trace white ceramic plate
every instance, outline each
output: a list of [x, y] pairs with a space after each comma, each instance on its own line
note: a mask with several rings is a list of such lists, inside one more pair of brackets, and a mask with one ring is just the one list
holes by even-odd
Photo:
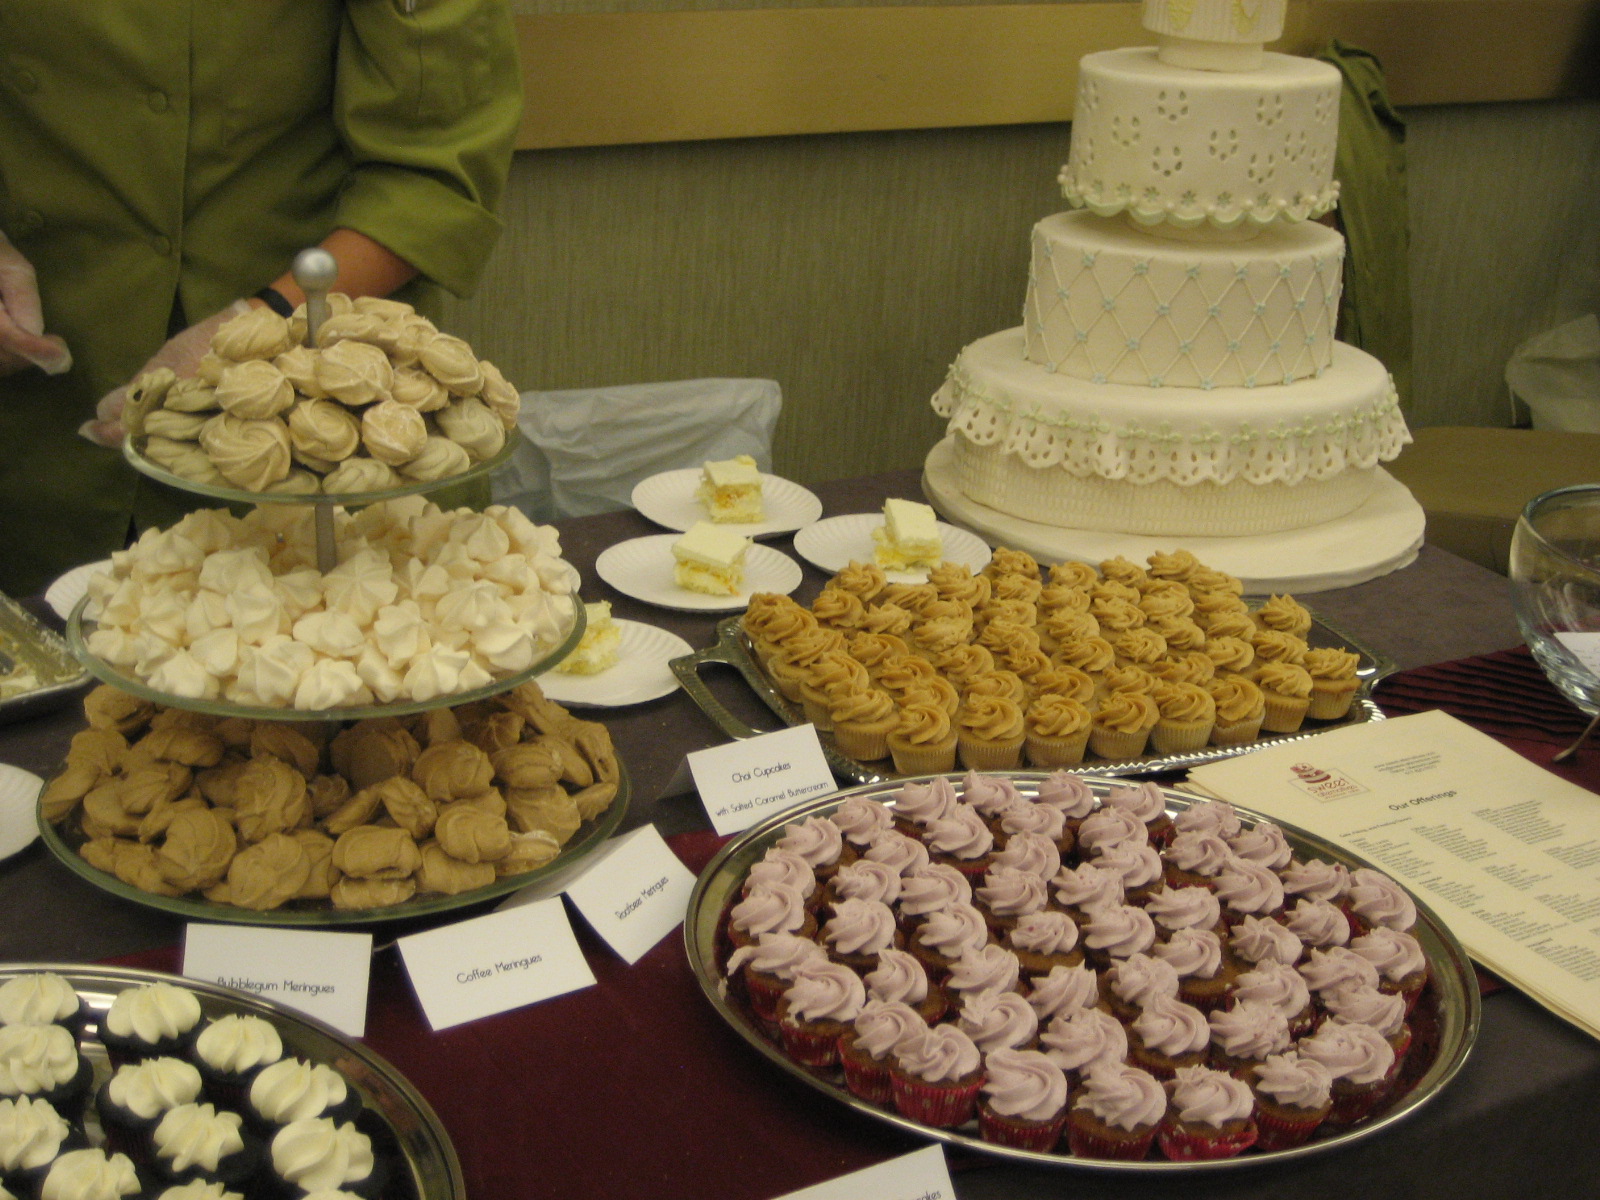
[[29, 772], [8, 764], [0, 764], [0, 859], [5, 859], [27, 847], [38, 837], [37, 806], [43, 779]]
[[616, 544], [600, 554], [594, 567], [600, 578], [623, 594], [650, 604], [681, 611], [736, 611], [744, 608], [753, 592], [791, 593], [802, 580], [802, 569], [791, 557], [769, 547], [753, 544], [746, 553], [744, 568], [744, 590], [733, 596], [715, 596], [682, 589], [675, 581], [672, 547], [680, 535], [668, 534], [636, 538]]
[[[875, 549], [872, 532], [884, 524], [882, 512], [839, 516], [816, 522], [800, 530], [794, 538], [795, 551], [812, 564], [829, 573], [838, 572], [852, 561], [873, 562]], [[937, 527], [943, 540], [943, 560], [965, 565], [975, 572], [987, 565], [992, 555], [990, 547], [976, 535], [940, 521]], [[886, 572], [889, 582], [919, 583], [927, 579], [927, 570]]]
[[66, 572], [49, 585], [43, 598], [61, 619], [66, 620], [80, 599], [86, 594], [90, 578], [99, 571], [109, 569], [111, 565], [110, 560], [102, 560], [78, 566]]
[[[702, 474], [700, 467], [658, 473], [639, 482], [632, 492], [632, 504], [645, 518], [670, 529], [685, 531], [696, 522], [707, 518], [706, 510], [695, 496]], [[797, 530], [819, 519], [823, 510], [819, 498], [802, 486], [777, 476], [763, 473], [760, 478], [767, 520], [759, 523], [727, 523], [720, 526], [746, 537], [761, 539]]]
[[678, 682], [668, 665], [671, 659], [692, 653], [692, 647], [679, 636], [652, 625], [618, 618], [616, 622], [621, 634], [618, 662], [606, 670], [593, 675], [569, 674], [554, 670], [540, 677], [539, 684], [546, 697], [569, 706], [616, 707], [642, 703], [668, 694], [677, 689]]

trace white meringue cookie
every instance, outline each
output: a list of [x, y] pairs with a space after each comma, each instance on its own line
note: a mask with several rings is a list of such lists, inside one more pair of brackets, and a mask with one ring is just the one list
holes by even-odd
[[470, 661], [470, 654], [463, 650], [452, 650], [436, 645], [415, 658], [405, 673], [403, 683], [406, 694], [414, 701], [424, 702], [459, 692], [461, 674]]
[[134, 666], [138, 659], [137, 639], [120, 627], [97, 628], [90, 633], [86, 641], [89, 651], [103, 661], [115, 667], [126, 669]]
[[328, 609], [345, 614], [358, 626], [364, 628], [370, 625], [378, 609], [396, 600], [399, 590], [387, 557], [376, 551], [368, 549], [351, 556], [324, 576], [323, 592]]
[[271, 585], [248, 585], [227, 593], [227, 604], [234, 628], [241, 638], [250, 644], [260, 646], [270, 637], [285, 632], [288, 621], [281, 601]]
[[325, 710], [372, 702], [373, 695], [357, 673], [353, 662], [336, 659], [319, 659], [313, 663], [301, 678], [295, 690], [293, 704], [295, 708], [309, 710]]
[[427, 624], [416, 601], [408, 599], [379, 609], [372, 623], [372, 641], [387, 663], [397, 669], [402, 669], [415, 657], [431, 647]]
[[474, 633], [472, 639], [473, 648], [488, 666], [503, 674], [517, 673], [531, 667], [536, 657], [536, 649], [530, 633], [513, 621], [507, 620], [494, 623]]
[[356, 662], [356, 671], [361, 680], [371, 691], [379, 703], [388, 704], [400, 697], [403, 691], [403, 680], [401, 675], [392, 667], [382, 651], [375, 646], [368, 645]]
[[207, 700], [216, 698], [220, 692], [219, 679], [188, 650], [173, 654], [147, 675], [147, 681], [152, 689], [189, 699]]
[[340, 659], [355, 659], [367, 644], [367, 639], [361, 627], [349, 616], [341, 612], [317, 611], [303, 616], [293, 623], [292, 632], [295, 639], [308, 646], [319, 655]]
[[199, 586], [225, 596], [245, 588], [271, 588], [273, 580], [265, 555], [259, 548], [251, 548], [216, 551], [206, 558], [199, 576]]
[[292, 702], [301, 679], [317, 658], [310, 648], [285, 635], [274, 634], [258, 646], [242, 645], [237, 677], [239, 683], [259, 698], [261, 703], [270, 706], [286, 706]]
[[193, 641], [187, 652], [200, 667], [219, 680], [234, 675], [238, 665], [240, 642], [237, 633], [229, 627], [215, 630]]
[[227, 609], [226, 598], [222, 593], [202, 588], [193, 593], [186, 610], [185, 633], [187, 640], [191, 643], [220, 628], [231, 628], [231, 617]]

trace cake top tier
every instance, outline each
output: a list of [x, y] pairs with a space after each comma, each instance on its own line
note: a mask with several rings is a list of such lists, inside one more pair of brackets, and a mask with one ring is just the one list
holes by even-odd
[[1255, 70], [1260, 64], [1264, 44], [1282, 37], [1286, 0], [1143, 0], [1142, 25], [1157, 35], [1161, 60], [1173, 65], [1206, 70], [1231, 71]]

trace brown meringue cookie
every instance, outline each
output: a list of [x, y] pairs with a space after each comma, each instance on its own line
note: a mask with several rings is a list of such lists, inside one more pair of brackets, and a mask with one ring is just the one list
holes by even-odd
[[106, 776], [96, 768], [87, 765], [69, 766], [47, 784], [40, 796], [40, 811], [46, 821], [56, 825], [74, 812], [86, 794], [105, 780]]
[[90, 837], [110, 836], [131, 838], [137, 836], [140, 824], [140, 814], [129, 813], [122, 804], [121, 796], [122, 782], [116, 778], [104, 782], [89, 790], [82, 799], [81, 824], [86, 835]]
[[559, 784], [564, 768], [563, 756], [552, 746], [538, 741], [513, 745], [494, 753], [492, 760], [496, 777], [507, 786], [514, 788], [538, 788]]
[[90, 865], [103, 872], [112, 873], [116, 852], [116, 848], [120, 840], [110, 835], [101, 835], [87, 840], [81, 844], [78, 850], [79, 855]]
[[322, 830], [333, 837], [337, 837], [357, 827], [371, 823], [377, 815], [382, 806], [379, 791], [380, 784], [374, 784], [348, 796], [340, 806], [320, 820]]
[[395, 467], [400, 467], [414, 459], [423, 449], [429, 439], [426, 423], [419, 411], [394, 400], [383, 400], [366, 408], [361, 415], [361, 440], [371, 457]]
[[[176, 800], [157, 805], [141, 819], [137, 836], [140, 842], [153, 844], [159, 842], [176, 819], [185, 812], [211, 811], [203, 798], [192, 793]], [[222, 812], [225, 819], [230, 815], [226, 812]]]
[[525, 833], [515, 833], [511, 835], [511, 846], [507, 856], [495, 862], [496, 874], [501, 877], [522, 874], [543, 866], [554, 860], [560, 852], [562, 846], [551, 834], [543, 830], [532, 830]]
[[416, 894], [416, 883], [410, 876], [397, 879], [372, 879], [340, 877], [330, 890], [330, 899], [337, 909], [359, 911], [395, 906], [409, 900]]
[[468, 863], [451, 856], [434, 840], [421, 847], [422, 861], [416, 876], [419, 891], [425, 893], [456, 895], [492, 884], [497, 876], [493, 862]]
[[339, 874], [332, 861], [333, 839], [325, 834], [312, 829], [297, 829], [288, 834], [305, 849], [310, 865], [307, 881], [293, 899], [328, 899]]
[[214, 387], [198, 377], [179, 378], [166, 393], [162, 407], [173, 412], [195, 413], [213, 411], [220, 407], [216, 399]]
[[601, 780], [572, 794], [572, 799], [581, 818], [585, 820], [593, 819], [610, 807], [621, 787], [618, 780]]
[[392, 388], [392, 398], [421, 412], [437, 411], [449, 404], [451, 397], [445, 386], [424, 371], [412, 367], [396, 366]]
[[323, 491], [330, 495], [383, 491], [401, 486], [407, 481], [387, 464], [366, 456], [353, 456], [333, 466], [323, 478]]
[[117, 770], [126, 758], [129, 748], [128, 740], [115, 730], [89, 728], [73, 735], [64, 761], [68, 767], [89, 767], [100, 773], [109, 774]]
[[230, 319], [212, 336], [210, 350], [220, 357], [236, 362], [252, 360], [268, 360], [287, 349], [291, 343], [288, 320], [269, 308], [252, 306], [245, 312]]
[[560, 786], [547, 786], [535, 788], [506, 790], [507, 816], [512, 826], [519, 832], [541, 829], [550, 833], [563, 846], [582, 824], [582, 818], [571, 796]]
[[219, 807], [232, 808], [237, 800], [237, 779], [249, 760], [244, 759], [225, 760], [214, 767], [201, 770], [196, 773], [195, 783], [202, 796], [210, 803]]
[[165, 408], [149, 412], [144, 419], [144, 431], [147, 437], [161, 437], [180, 442], [193, 442], [197, 440], [201, 429], [208, 419], [208, 414], [183, 412]]
[[308, 785], [308, 797], [312, 807], [314, 819], [320, 821], [337, 811], [350, 799], [352, 792], [350, 784], [343, 776], [325, 774], [314, 777]]
[[388, 398], [393, 379], [393, 369], [387, 355], [381, 348], [364, 342], [345, 340], [323, 347], [315, 365], [316, 380], [330, 397], [352, 407], [357, 407]]
[[419, 363], [422, 349], [438, 335], [438, 331], [431, 321], [420, 315], [412, 314], [401, 317], [395, 322], [394, 343], [390, 350], [392, 359], [396, 366], [412, 367]]
[[486, 406], [497, 416], [508, 431], [516, 427], [521, 405], [520, 394], [514, 386], [508, 382], [498, 368], [488, 361], [481, 361], [480, 366], [484, 379], [481, 397]]
[[402, 776], [394, 776], [372, 788], [384, 810], [395, 824], [409, 833], [420, 842], [432, 833], [438, 816], [438, 807], [417, 784]]
[[410, 776], [432, 800], [445, 801], [477, 795], [489, 789], [493, 784], [494, 767], [488, 755], [470, 742], [459, 741], [430, 746], [419, 754], [411, 769]]
[[190, 768], [175, 762], [158, 761], [134, 767], [126, 772], [120, 782], [120, 802], [126, 812], [142, 816], [158, 805], [177, 799], [189, 790], [193, 777]]
[[163, 724], [155, 726], [130, 749], [130, 755], [141, 760], [161, 760], [180, 763], [192, 767], [211, 767], [221, 762], [226, 749], [221, 739], [209, 729], [183, 724]]
[[386, 297], [361, 296], [353, 298], [352, 303], [353, 310], [358, 313], [374, 315], [388, 321], [394, 321], [415, 314], [415, 309], [410, 303]]
[[504, 443], [506, 430], [500, 421], [481, 400], [468, 398], [456, 402], [434, 414], [440, 430], [448, 437], [462, 446], [475, 461], [481, 461], [498, 453]]
[[471, 347], [463, 340], [452, 335], [440, 333], [421, 347], [419, 358], [422, 367], [456, 396], [469, 397], [481, 392], [484, 382], [482, 369]]
[[437, 841], [447, 854], [468, 863], [491, 863], [505, 857], [511, 850], [511, 833], [506, 819], [473, 805], [450, 804], [441, 809], [434, 831]]
[[412, 732], [419, 742], [429, 746], [446, 742], [463, 740], [463, 732], [459, 719], [450, 708], [438, 708], [418, 715], [412, 726]]
[[290, 410], [287, 420], [292, 445], [297, 459], [304, 461], [302, 455], [332, 465], [349, 457], [357, 451], [361, 442], [361, 422], [349, 409], [334, 401], [326, 399], [301, 400]]
[[364, 789], [397, 774], [408, 774], [421, 749], [415, 738], [398, 720], [391, 718], [360, 720], [335, 736], [329, 746], [330, 761], [337, 772], [346, 778], [356, 790]]
[[143, 891], [156, 895], [173, 896], [179, 894], [179, 890], [163, 877], [157, 860], [155, 846], [117, 839], [113, 848], [111, 870], [119, 880]]
[[525, 718], [515, 713], [502, 711], [491, 714], [462, 730], [463, 736], [493, 757], [498, 751], [518, 744], [526, 724]]
[[383, 318], [355, 310], [350, 312], [331, 316], [319, 327], [316, 337], [317, 346], [324, 349], [340, 341], [351, 340], [383, 347], [387, 331], [387, 323]]
[[402, 879], [412, 874], [420, 863], [420, 853], [412, 836], [403, 829], [368, 824], [346, 831], [337, 838], [333, 853], [333, 864], [346, 876], [364, 879]]
[[465, 448], [446, 437], [430, 434], [422, 448], [414, 458], [399, 467], [400, 473], [408, 478], [423, 481], [428, 481], [448, 478], [466, 471], [471, 465], [471, 458]]
[[237, 837], [233, 826], [223, 814], [213, 809], [195, 809], [177, 813], [168, 825], [156, 856], [157, 866], [166, 882], [181, 892], [197, 891], [212, 886], [225, 878], [230, 864], [238, 849]]
[[273, 721], [262, 721], [254, 724], [248, 734], [248, 748], [252, 757], [272, 756], [294, 767], [308, 782], [316, 776], [321, 758], [321, 748], [303, 732], [288, 725]]
[[225, 413], [208, 420], [201, 433], [200, 442], [213, 464], [228, 482], [245, 490], [258, 491], [286, 477], [290, 469], [290, 441], [287, 425], [277, 418], [266, 420], [244, 419]]
[[191, 441], [181, 441], [159, 436], [146, 437], [143, 449], [145, 457], [174, 475], [193, 481], [220, 485], [227, 482], [202, 447]]
[[127, 737], [142, 731], [149, 723], [155, 712], [155, 704], [107, 684], [100, 684], [93, 688], [84, 699], [84, 713], [89, 726], [96, 729], [111, 729]]
[[268, 755], [250, 760], [240, 772], [235, 785], [234, 823], [245, 842], [257, 842], [274, 833], [285, 832], [311, 824], [311, 811], [305, 777], [286, 762]]
[[[275, 909], [292, 899], [306, 886], [311, 870], [311, 861], [306, 849], [298, 840], [284, 833], [273, 833], [262, 840], [241, 850], [230, 863], [225, 882], [227, 903], [258, 911]], [[205, 894], [211, 898], [214, 890], [208, 889]]]
[[507, 803], [503, 794], [497, 789], [492, 788], [478, 795], [448, 802], [452, 805], [477, 807], [495, 816], [503, 817], [507, 816]]
[[320, 355], [320, 349], [295, 344], [272, 360], [302, 398], [326, 399], [326, 392], [316, 380], [315, 367]]
[[231, 365], [224, 370], [215, 390], [216, 399], [223, 411], [244, 419], [265, 420], [287, 412], [296, 403], [293, 385], [271, 361], [251, 360]]

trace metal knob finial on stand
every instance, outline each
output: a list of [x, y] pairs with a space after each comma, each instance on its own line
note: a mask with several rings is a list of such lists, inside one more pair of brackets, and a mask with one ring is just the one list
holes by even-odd
[[[329, 315], [327, 293], [338, 277], [338, 264], [333, 255], [319, 246], [300, 251], [294, 258], [291, 271], [296, 283], [306, 293], [306, 326], [305, 345], [313, 349], [317, 344], [317, 332]], [[333, 506], [326, 504], [314, 505], [318, 570], [326, 574], [337, 565], [337, 552]]]
[[333, 255], [323, 248], [313, 247], [300, 251], [293, 260], [291, 271], [298, 286], [305, 292], [307, 325], [305, 346], [315, 347], [317, 330], [329, 315], [327, 295], [338, 277], [338, 265]]

